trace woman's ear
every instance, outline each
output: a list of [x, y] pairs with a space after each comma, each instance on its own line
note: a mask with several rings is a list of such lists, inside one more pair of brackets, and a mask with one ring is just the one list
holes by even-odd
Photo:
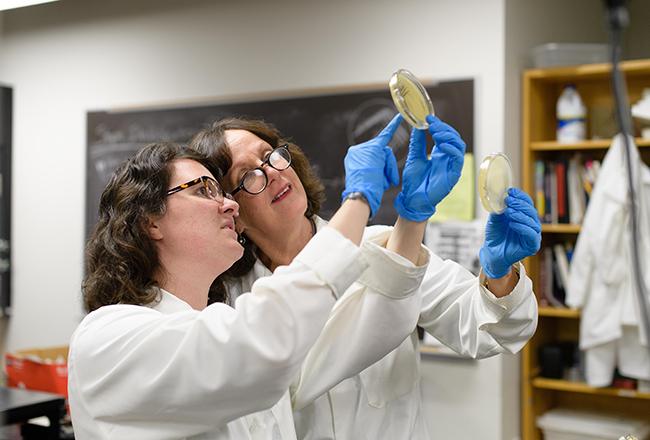
[[159, 225], [157, 220], [151, 217], [147, 217], [144, 221], [144, 227], [147, 234], [152, 240], [161, 240], [163, 237], [162, 231]]

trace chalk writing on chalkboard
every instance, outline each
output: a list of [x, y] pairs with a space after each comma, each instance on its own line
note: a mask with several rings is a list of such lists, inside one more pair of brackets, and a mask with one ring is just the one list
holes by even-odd
[[[113, 111], [94, 111], [87, 114], [87, 158], [86, 235], [88, 236], [96, 221], [100, 195], [114, 169], [124, 160], [148, 143], [164, 141], [187, 142], [193, 134], [221, 118], [235, 116], [262, 119], [272, 124], [303, 149], [325, 185], [327, 199], [320, 214], [328, 219], [340, 205], [340, 195], [344, 187], [343, 160], [348, 147], [374, 137], [396, 114], [387, 86], [377, 84], [377, 88], [366, 86], [356, 91], [348, 89], [304, 93], [297, 97], [264, 98], [258, 101], [248, 99], [237, 102], [198, 105], [193, 107], [159, 108]], [[438, 116], [456, 128], [466, 142], [468, 151], [473, 150], [473, 80], [456, 80], [424, 85], [433, 102]], [[373, 223], [392, 224], [396, 218], [392, 202], [400, 189], [394, 188], [387, 191], [381, 208], [373, 219]], [[401, 167], [407, 155], [410, 127], [404, 122], [390, 144]]]

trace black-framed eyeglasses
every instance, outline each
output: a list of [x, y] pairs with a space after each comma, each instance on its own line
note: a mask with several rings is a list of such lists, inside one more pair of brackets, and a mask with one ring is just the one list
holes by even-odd
[[225, 198], [233, 198], [230, 194], [225, 193], [216, 181], [216, 180], [208, 176], [202, 176], [177, 186], [167, 191], [166, 195], [168, 196], [199, 184], [203, 186], [198, 193], [203, 196], [222, 204]]
[[259, 194], [265, 189], [268, 184], [268, 177], [263, 168], [267, 164], [278, 171], [282, 171], [288, 168], [291, 164], [291, 155], [288, 149], [288, 143], [273, 149], [259, 167], [246, 171], [243, 176], [238, 186], [229, 193], [233, 196], [241, 190], [253, 195]]

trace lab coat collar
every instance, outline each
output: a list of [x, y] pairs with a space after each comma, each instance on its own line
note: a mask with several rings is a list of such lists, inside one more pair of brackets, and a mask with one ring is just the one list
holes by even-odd
[[159, 293], [158, 300], [150, 304], [149, 303], [149, 307], [161, 313], [166, 314], [171, 314], [184, 311], [189, 311], [193, 310], [191, 306], [187, 303], [166, 290], [158, 288]]
[[[272, 272], [263, 264], [259, 258], [257, 257], [252, 270], [253, 272], [253, 276], [252, 280], [255, 280], [259, 278], [272, 275]], [[311, 218], [316, 226], [316, 230], [319, 231], [326, 226], [327, 226], [328, 222], [318, 216], [315, 215]]]
[[327, 226], [328, 222], [316, 215], [314, 215], [312, 219], [314, 222], [316, 226], [317, 231], [320, 231], [323, 227]]
[[[621, 175], [626, 176], [627, 173], [625, 145], [623, 135], [620, 133], [614, 137], [612, 144], [603, 161], [603, 166], [601, 169], [601, 174], [607, 174], [608, 171], [614, 176], [620, 177]], [[627, 203], [628, 191], [628, 184], [627, 177], [623, 178], [608, 178], [599, 179], [599, 182], [606, 181], [600, 185], [602, 192], [610, 199], [622, 204]], [[639, 185], [645, 184], [643, 177], [640, 178], [639, 173], [643, 175], [640, 156], [636, 145], [632, 137], [628, 136], [631, 148], [631, 157], [633, 180], [636, 191], [639, 192]]]

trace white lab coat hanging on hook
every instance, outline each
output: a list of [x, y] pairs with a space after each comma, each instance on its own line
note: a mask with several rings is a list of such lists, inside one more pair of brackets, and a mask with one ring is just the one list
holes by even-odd
[[[568, 306], [582, 308], [580, 327], [580, 348], [585, 351], [587, 382], [593, 386], [606, 386], [610, 384], [616, 366], [623, 375], [646, 380], [650, 380], [650, 351], [643, 332], [631, 258], [631, 239], [627, 173], [624, 139], [619, 133], [615, 138], [605, 158], [590, 200], [572, 259], [567, 300]], [[647, 262], [650, 257], [650, 170], [642, 161], [632, 138], [632, 147], [631, 157], [636, 194], [639, 232], [639, 246], [641, 269], [647, 268]], [[642, 274], [647, 291], [650, 287], [650, 271], [646, 270]]]

